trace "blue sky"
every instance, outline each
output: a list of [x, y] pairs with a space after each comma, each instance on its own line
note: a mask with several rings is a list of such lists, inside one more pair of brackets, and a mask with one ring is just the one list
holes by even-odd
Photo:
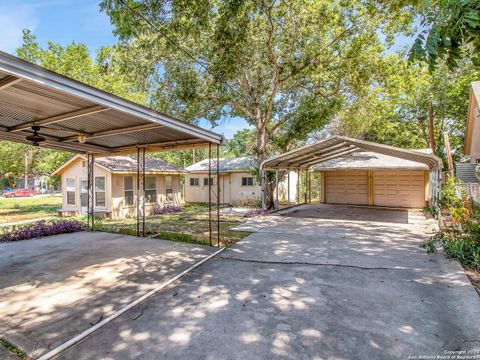
[[[27, 28], [31, 29], [43, 46], [49, 41], [64, 45], [73, 41], [86, 43], [93, 53], [102, 45], [110, 45], [116, 42], [108, 16], [99, 10], [99, 0], [0, 0], [0, 23], [2, 27], [2, 35], [0, 39], [0, 50], [10, 53], [15, 55], [15, 50], [22, 42], [22, 29]], [[247, 123], [238, 117], [222, 121], [218, 127], [212, 129], [209, 121], [200, 121], [200, 126], [218, 132], [230, 139], [236, 131], [249, 127]], [[397, 50], [412, 40], [400, 36], [394, 49]]]
[[[14, 1], [0, 0], [0, 23], [2, 27], [2, 35], [0, 39], [0, 50], [10, 53], [15, 55], [15, 49], [22, 44], [22, 29], [27, 28], [31, 29], [43, 46], [49, 41], [64, 45], [73, 41], [86, 43], [93, 54], [101, 45], [110, 45], [116, 42], [108, 16], [99, 10], [99, 0], [18, 0]], [[222, 134], [230, 139], [236, 131], [246, 128], [248, 124], [242, 119], [234, 118], [220, 122], [219, 126], [213, 129], [208, 121], [200, 121], [199, 125], [205, 128]]]

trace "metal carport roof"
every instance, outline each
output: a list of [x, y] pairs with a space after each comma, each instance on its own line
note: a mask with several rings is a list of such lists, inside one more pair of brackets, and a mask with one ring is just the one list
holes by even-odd
[[61, 75], [0, 51], [0, 139], [26, 143], [32, 143], [24, 138], [33, 134], [32, 126], [41, 126], [40, 134], [47, 139], [40, 145], [54, 149], [79, 153], [109, 154], [134, 152], [138, 148], [154, 151], [202, 146], [209, 143], [222, 144], [225, 139], [220, 135], [155, 111], [127, 100]]
[[297, 149], [267, 159], [262, 164], [262, 169], [307, 169], [314, 165], [357, 152], [364, 151], [368, 151], [412, 161], [425, 164], [432, 170], [443, 169], [443, 164], [442, 159], [432, 154], [414, 150], [410, 150], [342, 136], [334, 136], [312, 144], [306, 145]]

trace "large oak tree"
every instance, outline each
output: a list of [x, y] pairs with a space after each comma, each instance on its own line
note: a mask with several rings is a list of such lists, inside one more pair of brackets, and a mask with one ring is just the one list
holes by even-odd
[[[378, 64], [383, 54], [385, 42], [391, 41], [395, 32], [407, 30], [411, 20], [411, 11], [400, 2], [387, 6], [379, 5], [376, 1], [266, 0], [147, 0], [143, 1], [123, 0], [104, 0], [100, 5], [110, 16], [116, 32], [122, 41], [119, 49], [124, 59], [124, 72], [132, 75], [139, 83], [148, 82], [152, 87], [152, 104], [159, 110], [176, 115], [188, 121], [194, 121], [203, 117], [215, 122], [225, 116], [242, 118], [254, 126], [256, 135], [254, 150], [259, 164], [275, 151], [285, 151], [329, 123], [342, 108], [362, 97], [374, 83], [377, 76]], [[271, 194], [271, 183], [266, 194]]]

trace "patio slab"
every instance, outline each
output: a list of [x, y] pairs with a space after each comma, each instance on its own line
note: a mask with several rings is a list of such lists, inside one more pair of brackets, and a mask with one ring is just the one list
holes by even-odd
[[205, 246], [98, 232], [81, 232], [23, 241], [0, 244], [0, 335], [29, 354], [35, 356], [57, 346], [105, 318], [118, 309], [152, 289], [158, 284], [172, 277], [218, 249]]

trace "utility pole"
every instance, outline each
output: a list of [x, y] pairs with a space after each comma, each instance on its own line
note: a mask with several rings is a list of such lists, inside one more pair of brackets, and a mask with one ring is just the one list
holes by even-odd
[[435, 143], [434, 124], [434, 118], [432, 101], [430, 101], [428, 107], [429, 128], [429, 137], [430, 149], [431, 147], [433, 153], [435, 153]]

